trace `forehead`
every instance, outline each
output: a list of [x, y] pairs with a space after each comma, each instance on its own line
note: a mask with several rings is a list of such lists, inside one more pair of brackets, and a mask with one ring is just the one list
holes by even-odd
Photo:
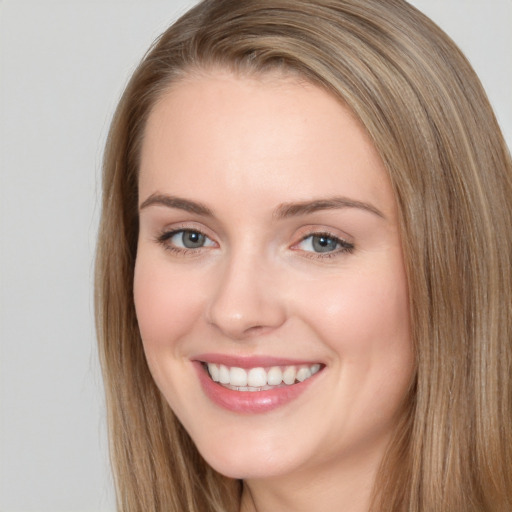
[[279, 190], [296, 193], [292, 200], [307, 200], [314, 196], [326, 196], [336, 194], [365, 196], [357, 199], [377, 202], [383, 210], [390, 209], [390, 185], [382, 162], [364, 129], [345, 105], [321, 88], [294, 76], [284, 76], [274, 73], [261, 76], [240, 76], [229, 72], [219, 71], [190, 76], [169, 88], [155, 105], [148, 119], [142, 147], [140, 181], [141, 195], [154, 193], [159, 188], [170, 188], [173, 193], [189, 193], [191, 187], [199, 194], [221, 189], [229, 193], [265, 191], [275, 193]]

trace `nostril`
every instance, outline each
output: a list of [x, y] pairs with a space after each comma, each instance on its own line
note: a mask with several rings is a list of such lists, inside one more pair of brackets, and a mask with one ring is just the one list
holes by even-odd
[[265, 271], [261, 272], [261, 261], [256, 261], [257, 255], [253, 249], [254, 240], [250, 240], [251, 248], [239, 246], [232, 248], [229, 259], [225, 260], [224, 268], [219, 268], [205, 310], [206, 321], [220, 331], [227, 337], [234, 339], [245, 339], [249, 337], [258, 336], [277, 328], [286, 321], [286, 302], [279, 286], [279, 281], [272, 272], [270, 267], [265, 267]]
[[208, 323], [218, 329], [226, 336], [233, 339], [244, 339], [250, 337], [262, 335], [275, 329], [282, 325], [285, 321], [286, 317], [284, 313], [284, 308], [280, 307], [277, 301], [270, 299], [263, 300], [259, 298], [256, 300], [250, 297], [242, 298], [236, 301], [228, 300], [227, 296], [216, 298], [212, 303], [206, 314]]

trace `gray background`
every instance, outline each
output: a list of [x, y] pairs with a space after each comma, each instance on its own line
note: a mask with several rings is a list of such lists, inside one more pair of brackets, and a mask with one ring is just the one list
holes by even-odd
[[[113, 109], [131, 71], [152, 40], [180, 13], [195, 2], [188, 0], [5, 0], [0, 2], [0, 415], [0, 512], [98, 512], [115, 510], [109, 473], [101, 379], [96, 356], [93, 319], [92, 290], [93, 258], [99, 201], [99, 174], [103, 144]], [[416, 0], [412, 2], [442, 26], [467, 53], [487, 89], [510, 146], [512, 139], [512, 30], [512, 0]]]

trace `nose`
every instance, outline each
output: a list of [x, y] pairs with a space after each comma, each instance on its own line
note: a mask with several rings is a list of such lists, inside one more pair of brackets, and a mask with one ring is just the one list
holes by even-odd
[[275, 269], [271, 265], [267, 265], [250, 257], [241, 257], [236, 259], [231, 258], [217, 276], [215, 292], [211, 298], [207, 310], [207, 321], [226, 336], [234, 340], [243, 340], [258, 334], [264, 334], [280, 327], [286, 321], [286, 310], [279, 285], [280, 280]]

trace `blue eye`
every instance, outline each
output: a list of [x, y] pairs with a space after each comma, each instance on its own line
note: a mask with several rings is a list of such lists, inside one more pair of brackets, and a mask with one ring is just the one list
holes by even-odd
[[168, 248], [172, 250], [191, 250], [214, 246], [216, 245], [211, 239], [202, 233], [196, 230], [180, 229], [182, 230], [173, 231], [162, 234], [159, 238], [158, 241], [163, 244]]
[[306, 237], [298, 244], [298, 248], [307, 252], [311, 252], [321, 254], [337, 252], [349, 252], [354, 249], [354, 245], [344, 240], [326, 233], [316, 233], [318, 234], [313, 234]]

